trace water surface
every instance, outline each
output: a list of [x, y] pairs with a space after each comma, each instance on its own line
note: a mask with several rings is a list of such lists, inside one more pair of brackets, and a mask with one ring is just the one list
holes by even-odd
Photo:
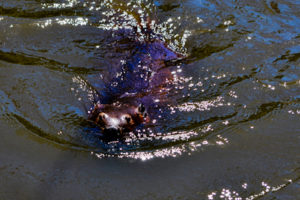
[[[300, 199], [300, 153], [300, 120], [300, 87], [300, 4], [295, 1], [138, 1], [83, 1], [77, 0], [55, 1], [0, 1], [0, 113], [1, 142], [0, 165], [0, 199], [61, 199], [257, 199]], [[153, 32], [172, 49], [186, 56], [185, 61], [168, 66], [175, 82], [170, 84], [165, 98], [172, 100], [158, 109], [159, 113], [150, 125], [143, 126], [137, 134], [131, 134], [125, 142], [104, 142], [99, 137], [99, 129], [87, 121], [87, 112], [99, 92], [103, 91], [111, 79], [118, 73], [122, 62], [129, 58], [135, 47], [133, 40], [143, 40], [143, 34], [137, 34], [133, 30], [137, 25], [137, 19], [149, 16], [153, 21]]]

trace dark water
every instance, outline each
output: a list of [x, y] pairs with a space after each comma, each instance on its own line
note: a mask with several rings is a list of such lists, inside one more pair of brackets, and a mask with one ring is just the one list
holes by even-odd
[[[300, 77], [300, 2], [291, 0], [259, 1], [112, 1], [54, 0], [49, 1], [19, 0], [1, 0], [0, 5], [0, 125], [1, 134], [0, 147], [0, 199], [259, 199], [300, 199]], [[173, 50], [187, 56], [184, 62], [169, 66], [175, 80], [165, 98], [173, 100], [163, 107], [159, 108], [161, 112], [150, 125], [143, 127], [139, 134], [130, 136], [125, 143], [116, 142], [108, 143], [101, 141], [95, 128], [87, 122], [87, 111], [90, 107], [97, 91], [102, 91], [119, 70], [120, 63], [129, 58], [134, 47], [131, 39], [141, 39], [142, 35], [137, 35], [132, 31], [138, 16], [149, 16], [154, 20], [153, 27], [155, 34], [167, 43]]]

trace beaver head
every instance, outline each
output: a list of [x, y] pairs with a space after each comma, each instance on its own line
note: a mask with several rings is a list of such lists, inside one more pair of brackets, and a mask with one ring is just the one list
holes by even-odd
[[102, 130], [104, 134], [122, 134], [133, 131], [135, 127], [145, 122], [149, 121], [148, 115], [145, 106], [142, 104], [136, 106], [124, 104], [115, 103], [113, 104], [97, 104], [91, 112], [89, 118], [91, 120], [99, 126]]

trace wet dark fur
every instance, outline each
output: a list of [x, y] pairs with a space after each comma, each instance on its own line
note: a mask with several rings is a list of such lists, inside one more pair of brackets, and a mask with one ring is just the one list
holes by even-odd
[[146, 30], [142, 29], [146, 39], [142, 42], [138, 41], [134, 41], [134, 45], [135, 47], [130, 58], [123, 64], [122, 64], [120, 72], [107, 85], [106, 90], [101, 92], [100, 98], [100, 102], [96, 103], [89, 115], [89, 119], [98, 125], [102, 130], [105, 135], [118, 135], [123, 136], [127, 133], [133, 131], [138, 126], [145, 123], [148, 123], [155, 112], [154, 113], [156, 102], [164, 102], [168, 84], [172, 83], [172, 75], [168, 68], [169, 65], [183, 58], [183, 56], [171, 50], [159, 37], [152, 33], [150, 26], [147, 26]]

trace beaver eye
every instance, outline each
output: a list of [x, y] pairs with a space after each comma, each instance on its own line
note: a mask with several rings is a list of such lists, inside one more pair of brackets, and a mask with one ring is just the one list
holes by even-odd
[[140, 104], [138, 108], [138, 110], [140, 113], [144, 113], [146, 110], [145, 106], [142, 104]]
[[100, 119], [103, 120], [107, 118], [107, 115], [104, 113], [100, 113], [99, 116]]
[[125, 119], [127, 123], [130, 123], [131, 119], [132, 119], [131, 116], [127, 115], [123, 117], [125, 118], [123, 119]]

